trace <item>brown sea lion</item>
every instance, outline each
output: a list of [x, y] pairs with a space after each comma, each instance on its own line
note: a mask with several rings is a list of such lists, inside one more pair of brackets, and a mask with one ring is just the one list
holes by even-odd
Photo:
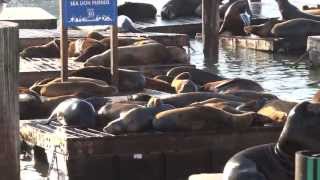
[[244, 21], [241, 19], [240, 14], [243, 13], [248, 12], [246, 13], [251, 14], [250, 8], [247, 0], [238, 0], [230, 5], [227, 10], [225, 14], [224, 19], [219, 31], [219, 34], [221, 34], [227, 31], [234, 35], [238, 36], [237, 35], [241, 36], [242, 35], [246, 35], [246, 34], [243, 29], [245, 25]]
[[167, 82], [162, 80], [160, 80], [146, 77], [146, 81], [145, 88], [147, 89], [151, 89], [165, 92], [170, 93], [175, 93], [175, 91], [174, 87], [170, 86], [172, 85]]
[[96, 31], [91, 31], [87, 33], [87, 38], [90, 38], [98, 40], [98, 41], [104, 39], [105, 37], [100, 33]]
[[168, 56], [172, 57], [169, 59], [173, 62], [177, 63], [188, 64], [189, 62], [189, 57], [184, 48], [175, 46], [168, 46], [166, 47], [170, 55]]
[[104, 127], [110, 122], [120, 117], [120, 114], [129, 111], [130, 109], [139, 108], [139, 107], [142, 108], [143, 106], [138, 104], [127, 102], [113, 102], [105, 105], [100, 108], [97, 113], [97, 127], [102, 129]]
[[71, 57], [75, 57], [80, 55], [83, 54], [86, 49], [97, 44], [99, 44], [101, 45], [98, 40], [90, 38], [80, 38], [76, 40], [70, 42], [68, 48], [68, 56]]
[[118, 15], [123, 15], [127, 16], [133, 20], [134, 21], [136, 21], [146, 19], [154, 19], [156, 15], [157, 11], [157, 9], [151, 4], [145, 3], [129, 2], [125, 2], [125, 3], [118, 6]]
[[132, 109], [127, 112], [123, 114], [121, 114], [120, 118], [117, 119], [109, 123], [108, 124], [107, 126], [103, 128], [103, 131], [108, 133], [115, 134], [131, 133], [148, 131], [149, 130], [153, 129], [152, 122], [154, 119], [156, 114], [160, 112], [168, 110], [174, 108], [173, 106], [164, 104], [159, 104], [158, 106], [154, 107], [141, 107]]
[[[118, 88], [120, 92], [132, 92], [139, 91], [143, 89], [144, 89], [146, 81], [145, 77], [142, 72], [138, 71], [131, 70], [125, 69], [120, 69], [118, 70], [119, 74], [119, 81]], [[108, 68], [100, 66], [93, 66], [91, 67], [86, 67], [82, 68], [70, 73], [69, 75], [72, 76], [84, 77], [102, 80], [108, 83], [109, 84], [111, 84], [111, 77], [110, 68]]]
[[262, 99], [269, 100], [278, 99], [278, 97], [272, 94], [268, 93], [252, 91], [247, 91], [241, 90], [243, 91], [238, 91], [222, 93], [225, 95], [229, 95], [238, 97], [242, 99], [247, 102], [250, 101], [254, 100], [258, 100]]
[[[101, 39], [97, 42], [99, 43], [95, 43], [88, 47], [83, 50], [83, 52], [73, 61], [80, 62], [84, 62], [91, 57], [95, 55], [100, 54], [109, 49], [110, 49], [110, 37], [106, 37], [106, 38]], [[139, 41], [146, 40], [146, 38], [138, 37], [139, 38], [127, 37], [118, 37], [118, 47], [131, 45]]]
[[[184, 107], [193, 103], [203, 101], [212, 98], [219, 98], [227, 100], [243, 102], [243, 99], [235, 96], [229, 95], [223, 95], [215, 93], [209, 92], [190, 92], [188, 93], [184, 93], [168, 96], [170, 97], [164, 97], [160, 98], [163, 102], [164, 104], [168, 104], [172, 105], [176, 107]], [[149, 100], [148, 105], [148, 106], [152, 106], [158, 98], [153, 97]]]
[[195, 9], [201, 4], [201, 0], [170, 0], [163, 6], [161, 12], [161, 16], [163, 19], [167, 19], [169, 20], [174, 19], [178, 17], [190, 16], [194, 16]]
[[244, 27], [244, 31], [248, 34], [253, 34], [262, 37], [272, 37], [271, 30], [275, 24], [282, 22], [284, 22], [283, 21], [275, 19], [271, 19], [264, 23], [259, 25], [252, 25], [246, 26]]
[[[170, 59], [170, 55], [168, 51], [165, 46], [159, 43], [150, 43], [152, 44], [148, 44], [137, 46], [133, 46], [135, 45], [120, 47], [118, 49], [118, 65], [121, 66], [134, 66], [141, 65], [160, 64], [164, 64], [168, 63]], [[87, 60], [84, 64], [84, 66], [105, 66], [109, 67], [110, 65], [110, 54], [111, 52], [112, 51], [108, 50], [98, 55], [93, 56]]]
[[113, 95], [117, 93], [117, 89], [114, 87], [107, 85], [101, 85], [91, 82], [86, 82], [82, 81], [76, 82], [70, 82], [66, 81], [68, 82], [58, 82], [50, 83], [41, 87], [40, 93], [42, 96], [53, 97], [58, 96], [69, 95], [77, 93], [81, 93], [86, 94], [90, 97], [91, 96], [109, 96]]
[[248, 128], [253, 122], [255, 117], [255, 113], [247, 113], [238, 115], [232, 114], [216, 108], [205, 106], [193, 106], [189, 107], [179, 108], [165, 111], [157, 114], [155, 119], [153, 123], [154, 128], [161, 131], [190, 131], [207, 130], [230, 129], [241, 129]]
[[283, 19], [286, 20], [294, 19], [299, 18], [309, 19], [313, 20], [320, 21], [320, 16], [317, 16], [305, 13], [301, 11], [296, 7], [293, 5], [287, 0], [276, 0], [278, 7]]
[[274, 123], [278, 123], [283, 124], [286, 122], [289, 112], [297, 103], [295, 102], [286, 101], [282, 100], [270, 100], [272, 101], [268, 101], [257, 113], [268, 117], [273, 120]]
[[219, 93], [224, 93], [228, 92], [244, 90], [251, 91], [258, 91], [256, 92], [264, 91], [263, 87], [256, 82], [253, 81], [248, 79], [235, 78], [233, 79], [227, 80], [222, 82], [217, 85], [214, 82], [214, 86], [212, 88], [209, 83], [205, 85], [204, 86], [206, 90], [208, 90]]
[[314, 95], [312, 98], [312, 102], [316, 103], [320, 103], [320, 91], [318, 90]]
[[277, 37], [294, 37], [292, 38], [299, 37], [303, 37], [307, 38], [309, 36], [316, 35], [320, 35], [320, 22], [315, 20], [306, 19], [300, 18], [296, 18], [298, 19], [293, 19], [280, 23], [275, 24], [271, 30], [271, 32], [272, 36]]
[[34, 46], [26, 48], [20, 53], [20, 56], [24, 58], [59, 58], [60, 56], [60, 40], [56, 39], [53, 40], [46, 44], [38, 46]]
[[209, 82], [217, 81], [225, 79], [225, 78], [222, 77], [217, 75], [203, 70], [197, 69], [193, 67], [187, 66], [178, 66], [180, 67], [175, 67], [169, 70], [166, 75], [169, 77], [175, 77], [179, 74], [185, 72], [186, 72], [190, 73], [191, 77], [191, 80], [196, 83], [196, 84], [201, 86]]
[[183, 72], [175, 77], [171, 83], [171, 86], [174, 87], [177, 94], [181, 93], [192, 92], [197, 92], [198, 90], [198, 88], [196, 84], [191, 80], [191, 76], [190, 73], [186, 72]]

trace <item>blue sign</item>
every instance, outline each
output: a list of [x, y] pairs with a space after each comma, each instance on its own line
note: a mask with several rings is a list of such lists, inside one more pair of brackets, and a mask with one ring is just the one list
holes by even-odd
[[65, 27], [77, 26], [96, 25], [111, 25], [116, 24], [117, 20], [117, 0], [63, 0], [63, 7], [64, 16], [63, 18]]

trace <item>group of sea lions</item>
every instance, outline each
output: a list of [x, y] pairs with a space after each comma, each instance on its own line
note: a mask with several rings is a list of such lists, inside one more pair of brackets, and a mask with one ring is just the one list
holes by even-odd
[[[142, 65], [163, 64], [188, 63], [188, 55], [183, 47], [171, 46], [166, 46], [152, 39], [140, 37], [118, 37], [118, 66]], [[87, 37], [68, 42], [68, 57], [75, 57], [73, 60], [77, 62], [84, 62], [84, 66], [103, 66], [110, 67], [110, 37], [104, 37], [97, 32], [89, 32]], [[44, 45], [37, 46], [33, 46], [26, 48], [20, 53], [21, 57], [28, 58], [56, 58], [60, 57], [60, 40], [56, 39]]]
[[[238, 78], [228, 79], [215, 74], [187, 66], [176, 67], [169, 70], [166, 74], [153, 77], [147, 77], [139, 71], [120, 69], [119, 74], [119, 87], [110, 86], [111, 76], [106, 67], [100, 66], [91, 66], [80, 69], [69, 74], [69, 80], [62, 83], [60, 78], [50, 78], [39, 81], [27, 89], [20, 89], [19, 102], [21, 119], [32, 119], [49, 117], [47, 123], [57, 121], [66, 126], [76, 126], [82, 128], [95, 128], [115, 135], [131, 133], [160, 131], [164, 132], [171, 131], [193, 131], [227, 129], [244, 129], [253, 126], [262, 126], [266, 124], [281, 125], [285, 122], [288, 113], [296, 103], [281, 100], [274, 95], [265, 92], [263, 87], [253, 80]], [[150, 89], [163, 92], [166, 96], [151, 96], [140, 92], [145, 89]], [[111, 96], [129, 93], [139, 93], [120, 100], [112, 100]], [[86, 112], [90, 112], [85, 115], [80, 115]], [[78, 120], [77, 117], [86, 117]]]

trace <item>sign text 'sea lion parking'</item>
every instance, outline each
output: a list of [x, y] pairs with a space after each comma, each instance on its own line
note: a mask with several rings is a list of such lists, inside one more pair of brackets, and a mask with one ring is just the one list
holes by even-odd
[[94, 25], [110, 25], [115, 24], [117, 16], [117, 1], [115, 0], [65, 0], [63, 5], [64, 17], [64, 23], [65, 27], [77, 26]]

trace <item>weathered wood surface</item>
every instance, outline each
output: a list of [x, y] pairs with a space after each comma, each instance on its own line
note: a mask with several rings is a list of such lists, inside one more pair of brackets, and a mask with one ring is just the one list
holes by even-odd
[[215, 0], [202, 0], [202, 10], [203, 8], [202, 15], [202, 22], [203, 20], [202, 29], [203, 51], [205, 60], [208, 62], [216, 63], [218, 62], [219, 34], [218, 36], [219, 22], [219, 2]]
[[268, 51], [273, 52], [280, 50], [281, 46], [281, 42], [282, 38], [263, 38], [259, 37], [243, 36], [220, 36], [219, 39], [222, 46], [236, 48], [246, 48], [264, 51]]
[[[60, 158], [60, 170], [70, 177], [83, 177], [83, 167], [87, 167], [90, 162], [98, 160], [118, 164], [116, 165], [112, 164], [107, 171], [99, 171], [107, 177], [112, 176], [111, 172], [124, 173], [131, 173], [135, 166], [135, 161], [140, 159], [140, 163], [145, 163], [150, 160], [152, 167], [145, 166], [149, 168], [160, 166], [165, 169], [158, 169], [152, 173], [166, 175], [160, 180], [167, 179], [185, 179], [192, 174], [198, 173], [221, 172], [227, 160], [233, 155], [243, 149], [260, 144], [275, 142], [281, 132], [281, 127], [254, 127], [246, 130], [238, 131], [227, 130], [196, 132], [179, 132], [165, 133], [159, 132], [130, 134], [126, 135], [112, 136], [108, 134], [93, 130], [81, 130], [73, 128], [59, 128], [53, 125], [49, 126], [38, 125], [35, 121], [26, 121], [21, 128], [22, 137], [29, 143], [45, 148], [50, 153], [55, 146]], [[127, 171], [119, 168], [119, 162], [121, 165], [121, 160], [125, 160]], [[143, 169], [136, 169], [135, 174], [145, 175], [145, 179], [153, 177], [140, 172]], [[98, 166], [92, 164], [92, 168]], [[113, 172], [111, 169], [117, 169]], [[130, 178], [134, 180], [139, 178]]]
[[[61, 66], [58, 59], [52, 58], [36, 58], [28, 59], [20, 58], [20, 70], [19, 85], [27, 87], [31, 85], [36, 81], [42, 79], [50, 77], [54, 77], [58, 76], [60, 72]], [[147, 76], [153, 76], [163, 74], [170, 69], [174, 67], [181, 66], [190, 66], [194, 67], [194, 65], [186, 64], [168, 64], [158, 65], [154, 65], [134, 66], [122, 66], [119, 68], [136, 70], [144, 72]], [[79, 69], [83, 67], [83, 63], [73, 61], [72, 58], [69, 58], [68, 67], [71, 72], [75, 70]]]
[[36, 7], [8, 7], [4, 9], [2, 13], [0, 13], [0, 21], [10, 21], [18, 23], [20, 29], [32, 29], [53, 29], [57, 28], [57, 18], [46, 11], [40, 8]]
[[201, 18], [197, 17], [185, 17], [179, 18], [172, 20], [165, 20], [160, 18], [162, 17], [158, 16], [157, 16], [155, 20], [150, 20], [142, 22], [135, 22], [135, 25], [136, 23], [138, 29], [149, 32], [174, 33], [179, 33], [184, 34], [193, 35], [198, 32], [201, 32], [202, 22]]
[[[61, 33], [57, 30], [45, 29], [41, 30], [33, 29], [21, 29], [19, 34], [20, 38], [20, 47], [23, 48], [36, 45], [45, 44], [55, 38], [59, 38]], [[188, 35], [183, 34], [169, 33], [155, 33], [149, 32], [151, 33], [119, 33], [118, 36], [121, 37], [147, 37], [155, 40], [165, 45], [170, 46], [189, 46], [189, 39]], [[68, 30], [68, 37], [72, 39], [73, 38], [81, 38], [86, 37], [87, 33], [86, 31], [80, 30]], [[103, 36], [107, 37], [110, 35], [109, 32], [105, 31], [99, 31]]]
[[18, 95], [17, 91], [18, 81], [19, 64], [18, 53], [18, 45], [19, 41], [18, 36], [18, 24], [10, 22], [6, 22], [2, 21], [0, 24], [0, 114], [1, 112], [0, 121], [0, 165], [1, 173], [0, 180], [18, 180], [20, 176], [19, 171], [19, 161], [18, 156], [19, 146], [19, 137], [18, 132], [19, 124]]

